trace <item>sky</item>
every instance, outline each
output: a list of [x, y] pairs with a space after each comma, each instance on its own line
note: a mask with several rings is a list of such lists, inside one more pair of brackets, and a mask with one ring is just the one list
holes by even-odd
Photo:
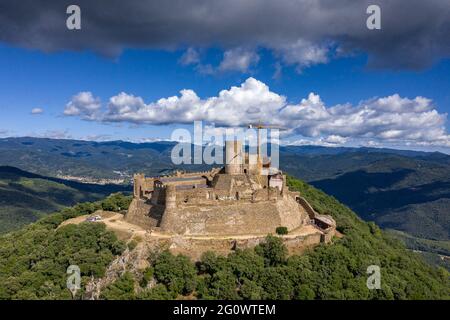
[[[95, 140], [111, 140], [148, 141], [169, 139], [176, 128], [191, 128], [194, 120], [202, 120], [207, 128], [243, 127], [252, 122], [283, 127], [282, 140], [284, 144], [339, 146], [366, 146], [450, 152], [448, 113], [450, 108], [450, 3], [444, 0], [420, 1], [361, 1], [353, 7], [327, 0], [269, 1], [224, 2], [214, 1], [167, 1], [161, 6], [150, 0], [131, 2], [125, 7], [118, 1], [105, 8], [105, 1], [75, 1], [81, 9], [81, 30], [67, 30], [65, 8], [70, 2], [18, 1], [5, 0], [0, 15], [0, 137], [25, 136]], [[381, 6], [381, 30], [367, 30], [365, 8], [372, 2]]]

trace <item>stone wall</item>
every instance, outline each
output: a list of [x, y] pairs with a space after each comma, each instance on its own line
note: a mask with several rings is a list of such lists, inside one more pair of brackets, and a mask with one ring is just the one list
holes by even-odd
[[180, 205], [170, 210], [166, 208], [161, 223], [161, 229], [168, 232], [185, 235], [239, 235], [275, 233], [275, 229], [280, 226], [284, 226], [291, 230], [300, 227], [308, 217], [306, 212], [295, 200], [290, 197], [285, 197], [281, 200], [275, 201], [247, 202], [243, 201], [222, 201], [220, 204], [200, 206], [192, 205]]
[[[218, 254], [226, 255], [237, 249], [253, 248], [254, 247], [265, 240], [266, 236], [262, 236], [242, 239], [235, 239], [231, 238], [227, 239], [210, 239], [206, 240], [202, 239], [188, 238], [179, 236], [175, 236], [165, 240], [166, 246], [172, 253], [177, 254], [181, 253], [190, 257], [195, 260], [199, 260], [203, 253], [209, 251], [213, 251]], [[289, 237], [282, 237], [283, 242], [287, 247], [289, 254], [300, 254], [309, 248], [319, 245], [323, 240], [321, 231], [316, 231], [318, 232], [303, 236]]]
[[306, 211], [311, 219], [313, 219], [315, 217], [316, 213], [315, 211], [309, 203], [302, 197], [297, 197], [298, 200], [300, 204]]
[[125, 220], [130, 223], [134, 224], [146, 229], [150, 229], [158, 226], [160, 222], [164, 209], [162, 206], [153, 206], [140, 199], [133, 199], [125, 216]]

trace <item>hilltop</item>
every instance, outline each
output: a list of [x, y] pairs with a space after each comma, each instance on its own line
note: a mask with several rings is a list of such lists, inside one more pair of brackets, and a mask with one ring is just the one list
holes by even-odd
[[[210, 252], [203, 255], [197, 263], [182, 255], [175, 256], [163, 248], [152, 248], [147, 251], [142, 239], [136, 238], [123, 243], [101, 223], [89, 223], [73, 224], [57, 227], [65, 220], [93, 212], [102, 207], [111, 210], [125, 207], [127, 200], [117, 196], [104, 203], [84, 204], [49, 216], [19, 230], [0, 237], [0, 297], [6, 299], [16, 298], [35, 299], [69, 299], [69, 293], [65, 287], [65, 270], [69, 264], [80, 264], [84, 288], [89, 283], [88, 290], [79, 291], [78, 298], [91, 296], [98, 289], [100, 299], [171, 299], [175, 298], [222, 299], [447, 299], [450, 287], [448, 272], [428, 265], [418, 255], [406, 250], [403, 245], [379, 229], [375, 224], [363, 222], [356, 214], [336, 200], [302, 181], [290, 177], [289, 186], [301, 192], [319, 213], [332, 215], [343, 237], [334, 239], [331, 245], [320, 245], [300, 256], [286, 256], [286, 249], [276, 237], [268, 237], [265, 242], [253, 249], [238, 250], [225, 257]], [[381, 269], [381, 290], [368, 290], [366, 286], [368, 265], [379, 265]], [[93, 283], [91, 277], [97, 279]]]
[[[450, 156], [443, 153], [371, 148], [335, 148], [316, 146], [280, 146], [281, 169], [290, 174], [306, 181], [336, 198], [347, 205], [367, 221], [374, 221], [383, 228], [399, 230], [417, 238], [418, 240], [449, 241], [450, 219], [447, 208], [450, 204]], [[12, 163], [20, 169], [46, 176], [56, 176], [61, 175], [99, 179], [124, 179], [131, 182], [132, 173], [141, 172], [149, 176], [163, 175], [177, 169], [196, 171], [210, 170], [209, 166], [187, 166], [175, 167], [170, 160], [170, 152], [175, 143], [167, 142], [134, 143], [121, 141], [100, 142], [33, 138], [25, 137], [0, 139], [0, 165], [8, 165]], [[12, 219], [11, 225], [17, 223]]]

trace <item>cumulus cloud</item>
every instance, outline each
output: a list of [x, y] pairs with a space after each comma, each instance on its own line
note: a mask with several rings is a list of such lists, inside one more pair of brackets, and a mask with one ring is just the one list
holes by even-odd
[[[327, 145], [340, 145], [349, 143], [376, 144], [386, 145], [390, 144], [450, 147], [450, 136], [446, 131], [445, 126], [447, 115], [438, 112], [430, 99], [424, 97], [406, 98], [396, 94], [385, 97], [367, 99], [356, 105], [346, 104], [327, 106], [318, 94], [312, 93], [297, 103], [288, 103], [286, 97], [271, 91], [269, 87], [262, 82], [250, 77], [239, 86], [234, 86], [227, 90], [221, 90], [217, 96], [202, 99], [193, 90], [185, 89], [181, 90], [179, 95], [160, 99], [156, 101], [147, 103], [140, 97], [122, 92], [110, 98], [108, 103], [102, 108], [99, 100], [86, 92], [75, 95], [67, 105], [66, 110], [75, 108], [80, 118], [104, 122], [127, 122], [135, 124], [148, 124], [155, 125], [176, 123], [181, 124], [189, 124], [197, 120], [213, 123], [218, 127], [237, 127], [260, 122], [289, 129], [283, 133], [283, 138], [298, 136], [297, 145], [307, 141]], [[96, 108], [80, 108], [86, 105], [94, 104]]]
[[64, 115], [69, 116], [82, 116], [83, 118], [88, 120], [96, 118], [99, 111], [101, 107], [100, 99], [93, 96], [91, 92], [81, 92], [76, 95], [72, 97], [71, 101], [67, 104], [64, 111]]
[[143, 99], [123, 92], [110, 98], [107, 107], [107, 111], [101, 120], [111, 122], [126, 121], [136, 123], [161, 124], [180, 123], [191, 123], [197, 120], [202, 120], [215, 123], [224, 126], [238, 126], [257, 121], [263, 118], [270, 118], [285, 102], [285, 98], [269, 90], [267, 85], [253, 78], [249, 78], [238, 87], [232, 87], [228, 90], [223, 90], [215, 97], [202, 99], [192, 90], [185, 89], [180, 91], [180, 95], [166, 98], [162, 98], [157, 101], [146, 104]]
[[42, 114], [44, 111], [42, 108], [34, 108], [31, 110], [31, 114], [36, 115]]
[[[183, 1], [175, 0], [158, 1], [154, 0], [109, 0], [106, 6], [105, 1], [76, 0], [82, 11], [82, 31], [73, 32], [64, 27], [67, 16], [65, 10], [72, 2], [68, 0], [55, 1], [33, 0], [2, 0], [0, 15], [0, 41], [29, 48], [35, 48], [46, 51], [65, 50], [93, 50], [110, 56], [119, 54], [124, 48], [177, 49], [192, 47], [219, 47], [225, 50], [244, 46], [257, 48], [262, 47], [278, 53], [285, 62], [296, 64], [301, 68], [318, 63], [323, 63], [330, 59], [330, 44], [336, 45], [340, 53], [363, 52], [368, 53], [370, 66], [380, 67], [416, 69], [425, 67], [442, 58], [450, 56], [450, 2], [446, 0], [399, 0], [393, 1], [371, 0], [296, 0], [263, 0], [253, 1], [231, 0], [226, 1], [216, 0]], [[373, 4], [381, 5], [382, 12], [382, 29], [374, 31], [366, 29], [367, 7]]]

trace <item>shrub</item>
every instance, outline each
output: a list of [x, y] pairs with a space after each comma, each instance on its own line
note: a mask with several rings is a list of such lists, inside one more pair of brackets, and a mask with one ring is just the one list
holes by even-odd
[[135, 240], [132, 240], [127, 243], [127, 248], [130, 250], [128, 251], [132, 251], [138, 244], [139, 243]]
[[279, 235], [284, 235], [288, 234], [288, 230], [287, 227], [281, 226], [276, 228], [276, 233]]
[[148, 267], [144, 270], [143, 275], [143, 277], [140, 284], [142, 288], [143, 287], [146, 287], [151, 280], [153, 279], [154, 271], [153, 267]]
[[101, 202], [101, 206], [103, 210], [108, 211], [110, 211], [119, 212], [123, 210], [127, 210], [131, 202], [132, 198], [131, 196], [126, 196], [121, 193], [114, 193]]

